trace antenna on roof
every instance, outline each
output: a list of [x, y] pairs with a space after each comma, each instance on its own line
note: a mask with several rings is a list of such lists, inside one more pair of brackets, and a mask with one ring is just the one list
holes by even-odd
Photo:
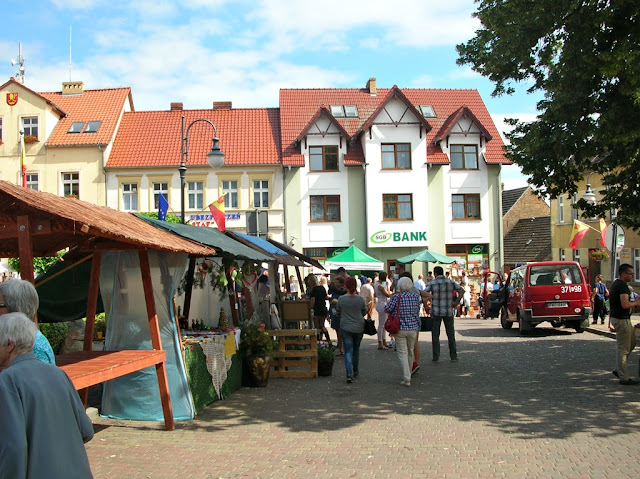
[[22, 54], [22, 46], [19, 42], [19, 54], [17, 60], [11, 59], [11, 66], [19, 65], [18, 72], [15, 73], [17, 80], [23, 84], [25, 79], [25, 71], [24, 64], [25, 60]]
[[70, 24], [69, 31], [69, 80], [71, 83], [72, 79], [72, 27]]

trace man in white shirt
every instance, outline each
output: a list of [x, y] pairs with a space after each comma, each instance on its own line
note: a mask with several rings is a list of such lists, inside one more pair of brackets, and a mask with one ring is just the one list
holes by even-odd
[[366, 281], [362, 285], [360, 289], [360, 295], [365, 301], [367, 309], [367, 319], [371, 319], [371, 315], [374, 308], [375, 302], [375, 294], [371, 278], [365, 278], [363, 275], [363, 281]]
[[423, 275], [421, 274], [419, 274], [417, 278], [418, 278], [414, 283], [415, 288], [419, 290], [417, 291], [421, 291], [425, 289], [426, 285], [423, 279]]

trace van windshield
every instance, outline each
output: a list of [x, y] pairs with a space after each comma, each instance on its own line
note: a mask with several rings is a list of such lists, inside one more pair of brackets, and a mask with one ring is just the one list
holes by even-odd
[[530, 270], [529, 283], [532, 286], [563, 284], [582, 284], [582, 278], [580, 270], [578, 266], [574, 264], [552, 264], [550, 265], [532, 266]]

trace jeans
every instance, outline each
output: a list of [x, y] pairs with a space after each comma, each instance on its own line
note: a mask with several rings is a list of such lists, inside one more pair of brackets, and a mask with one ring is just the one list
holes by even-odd
[[432, 358], [434, 361], [438, 361], [440, 357], [440, 335], [441, 323], [444, 322], [446, 334], [447, 334], [450, 358], [453, 359], [457, 359], [457, 353], [455, 337], [454, 322], [454, 317], [437, 316], [433, 315], [432, 342]]
[[411, 381], [411, 371], [414, 359], [414, 345], [418, 331], [412, 330], [400, 330], [395, 336], [398, 357], [402, 368], [403, 376], [403, 380], [407, 381]]
[[621, 380], [626, 380], [630, 378], [627, 372], [627, 360], [630, 353], [632, 352], [636, 345], [636, 340], [634, 328], [631, 324], [630, 319], [620, 319], [611, 317], [611, 323], [614, 327], [616, 331], [617, 351], [617, 369], [618, 375]]
[[340, 329], [340, 333], [342, 337], [344, 348], [344, 353], [346, 376], [351, 378], [358, 374], [359, 370], [359, 348], [363, 337], [363, 333], [354, 333]]

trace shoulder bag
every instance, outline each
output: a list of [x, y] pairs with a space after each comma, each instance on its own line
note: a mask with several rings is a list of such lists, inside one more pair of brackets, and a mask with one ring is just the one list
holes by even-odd
[[399, 318], [400, 312], [401, 296], [398, 297], [398, 302], [395, 315], [388, 313], [388, 315], [384, 325], [384, 329], [390, 334], [397, 334], [400, 329], [400, 320]]
[[377, 331], [374, 320], [365, 318], [364, 321], [365, 321], [364, 330], [364, 334], [371, 336], [376, 335]]

